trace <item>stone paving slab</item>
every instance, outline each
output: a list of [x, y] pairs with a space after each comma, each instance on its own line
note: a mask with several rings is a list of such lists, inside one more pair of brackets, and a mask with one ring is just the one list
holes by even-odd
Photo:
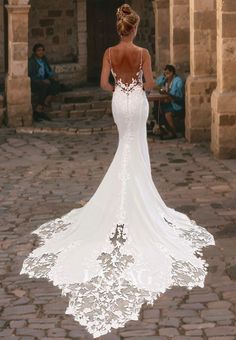
[[[61, 216], [74, 208], [82, 206], [94, 193], [106, 172], [111, 162], [117, 147], [118, 139], [117, 133], [102, 133], [83, 135], [30, 134], [16, 133], [14, 129], [0, 129], [0, 165], [1, 169], [0, 184], [0, 211], [1, 215], [0, 236], [0, 339], [9, 340], [32, 340], [92, 339], [91, 335], [70, 316], [64, 314], [67, 304], [66, 297], [60, 296], [60, 290], [45, 280], [30, 279], [25, 275], [19, 275], [23, 260], [38, 244], [36, 237], [29, 234], [34, 228], [50, 219]], [[210, 265], [204, 288], [196, 287], [190, 291], [182, 287], [174, 287], [161, 296], [152, 306], [144, 304], [138, 321], [129, 321], [126, 326], [99, 338], [106, 340], [170, 340], [231, 340], [236, 339], [236, 210], [236, 160], [220, 160], [214, 159], [207, 144], [189, 144], [183, 139], [168, 141], [159, 141], [152, 137], [148, 139], [153, 179], [158, 190], [167, 205], [185, 213], [212, 232], [216, 239], [216, 246], [204, 249], [204, 256]]]

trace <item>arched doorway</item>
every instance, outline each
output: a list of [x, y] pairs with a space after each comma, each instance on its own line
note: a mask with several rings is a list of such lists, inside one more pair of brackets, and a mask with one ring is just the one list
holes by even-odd
[[89, 82], [93, 83], [98, 84], [99, 80], [102, 63], [102, 59], [105, 49], [111, 45], [113, 45], [118, 42], [119, 38], [117, 34], [115, 25], [116, 21], [116, 9], [125, 2], [121, 0], [87, 0], [87, 36], [88, 58], [88, 67], [87, 78]]

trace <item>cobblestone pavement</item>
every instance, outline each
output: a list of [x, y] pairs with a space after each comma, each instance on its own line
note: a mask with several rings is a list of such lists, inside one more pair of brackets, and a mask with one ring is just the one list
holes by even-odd
[[[82, 201], [87, 201], [95, 191], [109, 166], [117, 147], [118, 137], [116, 133], [108, 133], [80, 136], [76, 135], [18, 134], [12, 129], [0, 129], [0, 158], [1, 162], [0, 193], [1, 206], [0, 273], [1, 277], [0, 298], [0, 339], [9, 340], [31, 340], [36, 339], [49, 340], [78, 339], [92, 338], [84, 328], [70, 316], [64, 314], [67, 304], [66, 297], [60, 296], [60, 290], [45, 280], [31, 279], [19, 273], [23, 260], [37, 245], [37, 238], [29, 233], [39, 225], [50, 219], [58, 217], [74, 208], [81, 206]], [[153, 178], [157, 188], [162, 197], [169, 206], [186, 213], [214, 234], [217, 242], [216, 247], [205, 248], [204, 255], [210, 265], [204, 288], [195, 288], [190, 291], [176, 287], [169, 290], [156, 301], [153, 307], [144, 304], [138, 321], [131, 321], [123, 328], [100, 338], [117, 340], [121, 338], [139, 340], [198, 340], [202, 339], [217, 340], [236, 340], [236, 222], [236, 160], [216, 160], [212, 155], [207, 144], [188, 144], [184, 139], [164, 141], [149, 138], [149, 146]]]

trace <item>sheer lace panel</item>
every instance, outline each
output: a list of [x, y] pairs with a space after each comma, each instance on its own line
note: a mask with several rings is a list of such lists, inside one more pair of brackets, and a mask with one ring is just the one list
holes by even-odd
[[115, 81], [115, 86], [117, 87], [118, 86], [121, 90], [127, 94], [128, 94], [133, 91], [136, 87], [143, 87], [143, 81], [142, 58], [142, 54], [143, 50], [141, 47], [140, 56], [140, 62], [138, 71], [137, 72], [137, 67], [134, 63], [133, 59], [133, 55], [130, 56], [126, 55], [121, 58], [119, 56], [120, 60], [116, 62], [119, 63], [119, 67], [118, 67], [114, 70], [112, 63], [111, 52], [111, 48], [109, 48], [109, 58], [111, 70], [113, 76]]

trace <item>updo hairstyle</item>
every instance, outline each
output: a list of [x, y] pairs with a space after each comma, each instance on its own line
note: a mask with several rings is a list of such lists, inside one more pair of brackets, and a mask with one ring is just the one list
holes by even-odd
[[140, 19], [139, 15], [132, 9], [130, 5], [126, 4], [124, 4], [118, 8], [116, 13], [117, 21], [117, 25], [116, 23], [117, 29], [117, 31], [120, 36], [125, 36], [129, 35], [132, 29], [139, 23]]

